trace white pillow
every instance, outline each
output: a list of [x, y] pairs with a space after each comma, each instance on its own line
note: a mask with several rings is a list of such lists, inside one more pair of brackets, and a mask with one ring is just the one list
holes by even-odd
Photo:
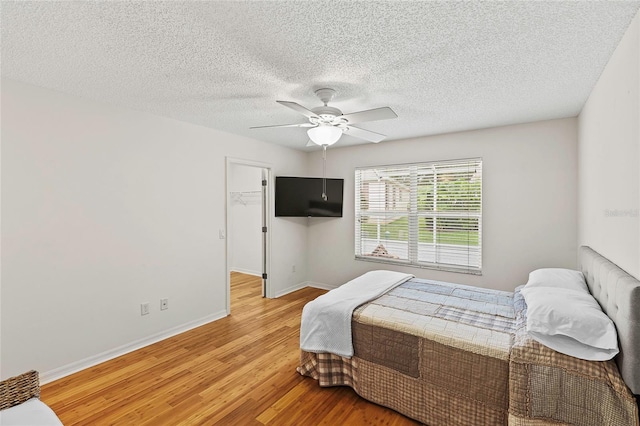
[[615, 326], [609, 317], [603, 312], [595, 299], [588, 293], [568, 289], [547, 287], [539, 287], [529, 288], [525, 287], [521, 292], [527, 304], [527, 330], [534, 339], [547, 346], [561, 353], [587, 360], [602, 361], [613, 358], [619, 351]]
[[571, 289], [589, 293], [588, 287], [585, 281], [583, 273], [580, 271], [561, 268], [543, 268], [532, 271], [529, 275], [529, 279], [526, 285], [527, 288], [540, 287], [547, 287]]

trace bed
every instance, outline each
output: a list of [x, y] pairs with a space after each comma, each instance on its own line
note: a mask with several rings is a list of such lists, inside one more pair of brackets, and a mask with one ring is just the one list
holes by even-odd
[[527, 307], [521, 286], [511, 293], [448, 283], [411, 278], [393, 286], [387, 291], [354, 309], [350, 319], [352, 353], [303, 347], [297, 371], [318, 381], [320, 386], [350, 386], [365, 399], [390, 408], [427, 425], [497, 425], [528, 426], [568, 424], [590, 426], [613, 425], [640, 425], [635, 395], [640, 394], [640, 282], [588, 247], [579, 247], [580, 268], [589, 291], [615, 326], [619, 352], [613, 359], [605, 361], [588, 361], [560, 353], [533, 339], [527, 329]]

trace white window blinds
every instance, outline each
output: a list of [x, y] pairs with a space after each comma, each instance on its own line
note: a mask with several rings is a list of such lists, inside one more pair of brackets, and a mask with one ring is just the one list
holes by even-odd
[[481, 252], [482, 222], [482, 159], [465, 160], [359, 168], [355, 170], [355, 256], [359, 259], [402, 264], [477, 274], [481, 274], [482, 258]]

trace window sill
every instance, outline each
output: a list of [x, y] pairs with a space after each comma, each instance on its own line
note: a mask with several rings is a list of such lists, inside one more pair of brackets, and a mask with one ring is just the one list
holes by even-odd
[[422, 269], [427, 269], [471, 275], [475, 275], [482, 276], [482, 270], [478, 270], [461, 267], [457, 267], [452, 265], [434, 264], [419, 264], [411, 263], [408, 261], [398, 260], [394, 260], [382, 257], [364, 256], [355, 256], [355, 260], [368, 262], [410, 267]]

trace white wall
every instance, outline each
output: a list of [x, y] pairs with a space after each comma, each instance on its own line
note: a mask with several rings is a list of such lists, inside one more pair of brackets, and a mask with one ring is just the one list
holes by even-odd
[[[387, 268], [411, 273], [419, 277], [435, 279], [512, 291], [517, 285], [524, 284], [531, 270], [541, 267], [576, 267], [577, 213], [577, 123], [575, 118], [556, 120], [399, 141], [393, 141], [342, 148], [329, 148], [327, 158], [327, 176], [345, 179], [343, 219], [310, 218], [308, 268], [310, 281], [318, 286], [333, 287], [369, 270]], [[483, 275], [479, 276], [406, 267], [397, 267], [354, 259], [354, 171], [356, 167], [364, 166], [466, 158], [483, 157]], [[322, 170], [321, 152], [317, 151], [309, 157], [310, 176], [321, 176]]]
[[[43, 373], [44, 382], [187, 327], [220, 317], [226, 313], [226, 264], [225, 241], [218, 238], [218, 231], [225, 228], [225, 160], [227, 156], [269, 163], [275, 174], [303, 174], [305, 153], [165, 118], [113, 107], [4, 79], [2, 83], [2, 220], [1, 377], [7, 377], [34, 368]], [[271, 284], [277, 294], [301, 285], [305, 278], [291, 273], [290, 265], [305, 258], [307, 230], [301, 223], [273, 219]], [[140, 314], [140, 302], [150, 302], [152, 312], [143, 318]], [[169, 311], [159, 311], [159, 298], [169, 298]]]
[[637, 14], [610, 60], [579, 116], [579, 244], [588, 245], [636, 277], [640, 279], [640, 228], [639, 224], [640, 194], [640, 138], [639, 125], [640, 119], [639, 96], [640, 67], [639, 62], [640, 43], [639, 18]]
[[229, 228], [230, 249], [231, 257], [229, 261], [231, 270], [260, 276], [262, 272], [262, 207], [261, 196], [254, 196], [262, 191], [262, 168], [236, 164], [231, 164], [230, 174], [231, 178], [230, 187], [231, 194], [230, 217], [231, 223], [227, 224]]

